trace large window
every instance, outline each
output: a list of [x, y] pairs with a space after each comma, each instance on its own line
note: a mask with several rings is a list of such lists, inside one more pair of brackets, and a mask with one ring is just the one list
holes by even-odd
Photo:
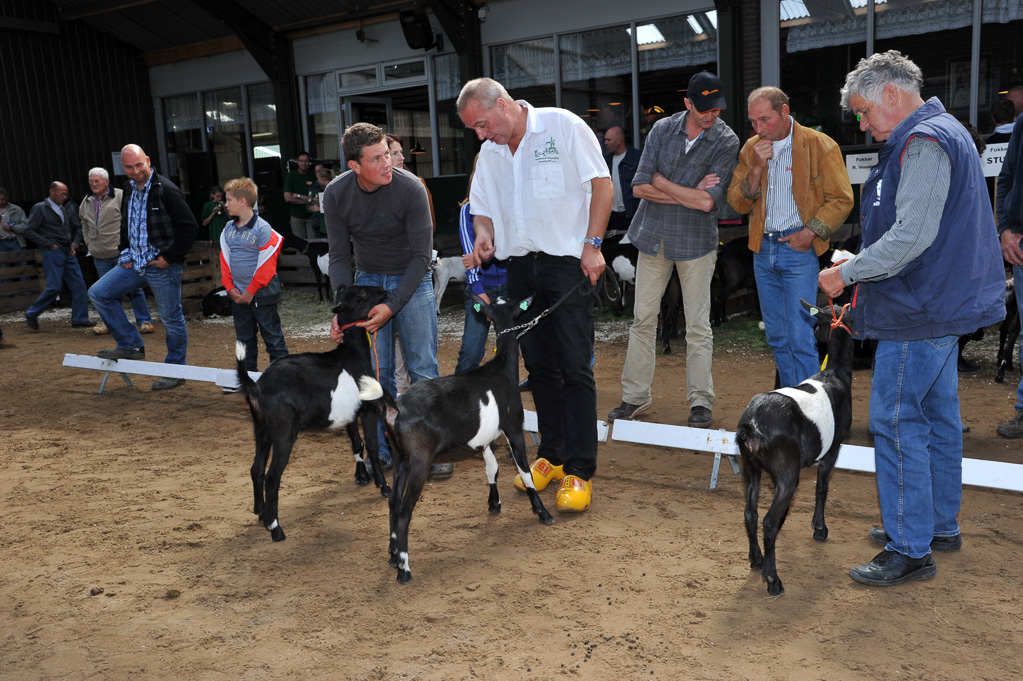
[[605, 130], [612, 125], [620, 125], [626, 132], [626, 139], [632, 141], [632, 70], [631, 37], [627, 25], [594, 31], [561, 36], [559, 40], [562, 86], [562, 107], [575, 113], [589, 122], [595, 131]]
[[199, 98], [196, 93], [162, 99], [168, 167], [159, 169], [187, 192], [189, 185], [189, 178], [187, 158], [189, 154], [202, 152], [203, 116]]
[[555, 79], [557, 66], [554, 53], [554, 39], [551, 37], [498, 46], [491, 48], [491, 63], [493, 78], [502, 84], [514, 98], [524, 100], [536, 107], [554, 106], [556, 102]]
[[251, 134], [252, 154], [253, 159], [272, 158], [280, 158], [281, 154], [277, 123], [276, 108], [273, 92], [273, 87], [269, 82], [248, 86], [248, 102]]
[[801, 0], [781, 0], [781, 81], [780, 86], [789, 96], [792, 115], [802, 125], [819, 129], [843, 145], [865, 144], [867, 138], [859, 129], [854, 117], [842, 110], [839, 93], [847, 75], [866, 54], [867, 22], [866, 0], [841, 0], [818, 3], [805, 3]]
[[990, 113], [991, 105], [1004, 97], [1009, 88], [1023, 84], [1023, 2], [1009, 2], [1005, 0], [982, 0], [982, 22], [980, 40], [980, 76], [978, 92], [978, 129], [985, 134], [993, 132], [994, 126]]
[[641, 138], [645, 140], [646, 135], [656, 120], [683, 110], [686, 86], [691, 76], [702, 70], [716, 72], [717, 44], [717, 12], [710, 12], [668, 18], [636, 25], [639, 69], [639, 100]]
[[330, 73], [310, 76], [306, 78], [308, 125], [310, 144], [310, 153], [317, 159], [327, 159], [339, 161], [341, 157], [338, 118], [338, 101], [334, 75]]
[[204, 93], [203, 97], [209, 141], [209, 149], [213, 155], [215, 176], [219, 178], [221, 184], [231, 179], [247, 175], [247, 159], [245, 135], [244, 113], [241, 101], [241, 87], [233, 87]]
[[[492, 76], [506, 87], [513, 97], [524, 99], [534, 106], [553, 106], [557, 103], [580, 116], [598, 133], [613, 124], [622, 125], [630, 145], [638, 138], [642, 141], [655, 121], [684, 109], [685, 86], [691, 76], [704, 69], [716, 71], [718, 43], [716, 11], [676, 16], [495, 46], [490, 51]], [[638, 102], [633, 97], [634, 84], [639, 94]], [[638, 85], [633, 78], [638, 71]]]
[[453, 53], [435, 57], [433, 64], [436, 99], [437, 129], [436, 133], [438, 138], [440, 175], [450, 175], [467, 173], [464, 148], [466, 141], [465, 128], [457, 114], [456, 100], [462, 84], [459, 69], [459, 57]]

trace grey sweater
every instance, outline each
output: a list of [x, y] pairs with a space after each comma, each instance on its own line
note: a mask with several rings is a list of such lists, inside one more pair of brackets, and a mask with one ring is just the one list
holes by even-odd
[[353, 282], [352, 258], [354, 249], [354, 265], [359, 271], [381, 275], [402, 275], [401, 285], [390, 294], [386, 304], [396, 315], [409, 300], [429, 270], [432, 246], [432, 224], [426, 190], [419, 178], [403, 169], [393, 169], [391, 183], [369, 193], [358, 186], [356, 173], [350, 170], [335, 178], [327, 187], [322, 196], [322, 209], [326, 225], [330, 252], [329, 276], [332, 286], [349, 285]]

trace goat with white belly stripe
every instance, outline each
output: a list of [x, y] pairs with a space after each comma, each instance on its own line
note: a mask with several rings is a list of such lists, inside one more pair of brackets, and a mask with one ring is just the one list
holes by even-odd
[[408, 533], [412, 512], [419, 499], [435, 455], [458, 445], [483, 452], [490, 491], [488, 503], [490, 514], [500, 513], [501, 505], [496, 483], [499, 466], [489, 445], [502, 434], [507, 438], [517, 470], [526, 485], [532, 509], [542, 524], [553, 524], [554, 518], [545, 508], [533, 486], [526, 451], [523, 429], [523, 410], [518, 384], [518, 328], [513, 326], [521, 311], [527, 308], [531, 299], [515, 304], [501, 299], [489, 305], [474, 295], [475, 301], [493, 322], [497, 333], [497, 352], [494, 358], [477, 368], [463, 373], [420, 382], [406, 390], [396, 401], [384, 390], [385, 423], [394, 454], [394, 485], [390, 499], [390, 525], [389, 564], [397, 569], [397, 581], [406, 584], [411, 578], [408, 547]]
[[[812, 522], [814, 539], [823, 542], [829, 538], [824, 513], [829, 481], [842, 441], [848, 433], [852, 421], [851, 390], [853, 343], [848, 318], [843, 319], [849, 306], [835, 319], [831, 311], [817, 309], [802, 301], [803, 306], [819, 321], [815, 333], [828, 339], [828, 357], [825, 369], [794, 387], [780, 389], [754, 396], [740, 418], [736, 431], [736, 442], [740, 451], [746, 491], [745, 523], [749, 541], [749, 561], [752, 569], [761, 569], [769, 594], [781, 594], [784, 590], [776, 570], [775, 541], [785, 519], [798, 483], [801, 468], [817, 464], [816, 504]], [[757, 536], [757, 511], [761, 474], [766, 469], [775, 484], [775, 495], [771, 506], [764, 517], [764, 551], [762, 555]]]
[[[383, 288], [353, 286], [339, 289], [339, 304], [334, 308], [344, 340], [329, 352], [292, 354], [272, 362], [256, 382], [245, 371], [245, 347], [239, 342], [236, 350], [238, 379], [252, 414], [256, 445], [254, 461], [251, 470], [254, 498], [253, 512], [258, 515], [274, 541], [284, 541], [285, 535], [278, 521], [278, 496], [281, 479], [299, 432], [305, 430], [337, 430], [344, 427], [351, 439], [356, 460], [356, 483], [369, 483], [356, 418], [361, 420], [375, 482], [384, 497], [390, 494], [378, 457], [377, 420], [381, 387], [374, 378], [369, 342], [365, 330], [354, 324], [365, 319], [372, 308], [386, 299], [387, 293]], [[271, 446], [274, 455], [267, 469]]]

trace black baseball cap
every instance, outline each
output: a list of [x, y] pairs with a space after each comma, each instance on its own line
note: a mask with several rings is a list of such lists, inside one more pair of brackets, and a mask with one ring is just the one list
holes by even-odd
[[716, 75], [707, 71], [701, 71], [691, 77], [688, 86], [687, 97], [698, 112], [704, 112], [715, 109], [725, 109], [726, 105], [721, 82]]

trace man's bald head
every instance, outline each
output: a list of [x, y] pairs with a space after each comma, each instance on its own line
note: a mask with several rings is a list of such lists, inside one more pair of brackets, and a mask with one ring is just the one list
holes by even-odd
[[625, 152], [626, 150], [624, 131], [621, 126], [616, 125], [607, 129], [604, 135], [604, 142], [605, 150], [609, 153], [616, 156]]
[[126, 175], [140, 188], [145, 186], [151, 174], [150, 159], [139, 145], [135, 144], [128, 144], [121, 149], [121, 159]]

